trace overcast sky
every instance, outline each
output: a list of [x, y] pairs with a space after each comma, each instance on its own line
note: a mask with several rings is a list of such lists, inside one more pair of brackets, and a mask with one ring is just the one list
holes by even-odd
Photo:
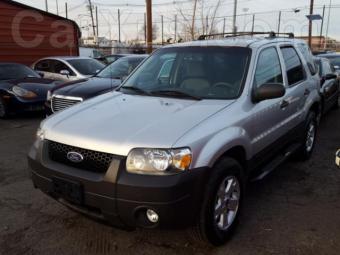
[[[239, 30], [251, 30], [252, 14], [255, 13], [255, 30], [267, 31], [272, 30], [277, 30], [278, 24], [279, 11], [282, 11], [281, 31], [289, 32], [293, 32], [297, 35], [306, 35], [308, 30], [308, 19], [304, 16], [309, 13], [309, 6], [310, 0], [238, 0], [237, 23]], [[121, 22], [122, 40], [127, 39], [142, 38], [143, 34], [142, 30], [145, 10], [145, 0], [92, 0], [93, 4], [98, 6], [99, 18], [99, 35], [114, 39], [118, 39], [118, 28], [117, 15], [118, 7], [121, 11]], [[178, 14], [180, 8], [189, 20], [192, 14], [193, 4], [188, 0], [153, 0], [153, 23], [160, 28], [160, 16], [164, 15], [164, 29], [165, 37], [172, 37], [174, 30], [174, 16], [177, 13], [178, 31], [186, 23], [185, 18]], [[49, 12], [57, 13], [56, 2], [58, 2], [60, 16], [65, 16], [65, 2], [68, 2], [69, 12], [69, 18], [74, 19], [82, 29], [84, 36], [91, 35], [91, 30], [87, 28], [91, 22], [88, 9], [86, 7], [88, 0], [48, 0]], [[340, 40], [340, 0], [331, 0], [332, 6], [329, 17], [329, 6], [330, 0], [315, 0], [315, 8], [314, 13], [322, 15], [322, 6], [326, 5], [323, 34], [327, 32], [328, 16], [329, 20], [328, 35], [339, 40]], [[233, 0], [221, 0], [222, 3], [216, 14], [217, 29], [222, 30], [223, 24], [223, 17], [226, 17], [226, 30], [231, 30], [232, 20], [231, 16], [233, 12]], [[45, 0], [16, 0], [19, 2], [41, 9], [45, 9]], [[204, 17], [209, 9], [212, 11], [218, 0], [204, 0]], [[321, 21], [314, 21], [313, 34], [318, 36], [320, 33]], [[201, 13], [197, 18], [197, 24], [201, 24]], [[300, 11], [296, 14], [293, 10], [298, 7]]]

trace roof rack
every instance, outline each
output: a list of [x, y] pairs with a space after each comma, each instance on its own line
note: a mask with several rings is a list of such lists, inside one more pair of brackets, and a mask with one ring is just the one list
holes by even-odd
[[205, 40], [210, 37], [221, 36], [225, 37], [223, 38], [234, 37], [242, 36], [251, 35], [249, 36], [258, 35], [268, 35], [269, 38], [278, 38], [279, 35], [284, 35], [289, 38], [295, 38], [294, 33], [277, 33], [273, 31], [269, 31], [271, 32], [238, 32], [234, 33], [232, 32], [224, 33], [208, 34], [204, 35], [200, 35], [198, 38], [198, 40]]

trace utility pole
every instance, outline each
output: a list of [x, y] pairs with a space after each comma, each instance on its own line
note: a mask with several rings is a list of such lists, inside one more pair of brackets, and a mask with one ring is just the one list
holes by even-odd
[[255, 18], [255, 14], [253, 14], [252, 25], [252, 34], [254, 32]]
[[120, 9], [118, 9], [118, 41], [120, 44], [121, 40], [121, 31], [120, 16]]
[[175, 29], [174, 40], [175, 44], [177, 40], [177, 15], [175, 15]]
[[146, 13], [144, 13], [144, 37], [145, 45], [147, 42], [147, 35], [146, 20]]
[[161, 15], [161, 34], [162, 46], [164, 43], [164, 26], [163, 15]]
[[227, 18], [224, 18], [223, 23], [223, 35], [225, 33], [226, 19]]
[[58, 0], [56, 0], [56, 7], [57, 15], [59, 15], [59, 11]]
[[[312, 19], [309, 19], [309, 28], [308, 39], [308, 43], [311, 50], [312, 48]], [[310, 15], [314, 14], [313, 13], [314, 4], [314, 0], [311, 0], [310, 3]]]
[[65, 3], [65, 11], [66, 15], [65, 13], [66, 18], [68, 18], [68, 5], [66, 1]]
[[233, 19], [233, 33], [236, 34], [237, 30], [236, 24], [237, 8], [237, 0], [234, 0], [234, 4]]
[[88, 0], [90, 12], [92, 22], [93, 34], [94, 40], [96, 36], [96, 34], [94, 20], [92, 5], [91, 0]]
[[323, 27], [324, 22], [325, 10], [325, 5], [323, 5], [323, 11], [321, 24], [320, 33], [319, 47], [321, 50], [322, 45], [322, 41]]
[[194, 38], [195, 36], [195, 20], [196, 10], [197, 4], [197, 0], [194, 0], [194, 4], [193, 15], [192, 19], [191, 34], [192, 40], [196, 39]]
[[152, 53], [152, 39], [153, 35], [152, 22], [152, 0], [146, 0], [146, 5], [147, 23], [147, 51], [149, 54]]
[[48, 0], [45, 0], [45, 9], [47, 13], [48, 11]]
[[277, 32], [279, 35], [280, 31], [281, 19], [282, 12], [280, 10], [279, 13], [278, 26]]
[[328, 13], [328, 17], [326, 30], [325, 41], [324, 47], [326, 50], [327, 45], [327, 41], [329, 26], [330, 20], [331, 10], [332, 0], [330, 0], [329, 4]]
[[99, 29], [98, 14], [98, 8], [96, 5], [95, 9], [96, 17], [96, 29], [97, 43], [99, 47]]

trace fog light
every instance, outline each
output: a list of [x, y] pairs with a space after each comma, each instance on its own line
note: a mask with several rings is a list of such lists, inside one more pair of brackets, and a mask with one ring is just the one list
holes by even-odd
[[146, 212], [147, 217], [150, 222], [154, 223], [158, 222], [159, 218], [158, 214], [154, 211], [150, 209], [149, 208]]

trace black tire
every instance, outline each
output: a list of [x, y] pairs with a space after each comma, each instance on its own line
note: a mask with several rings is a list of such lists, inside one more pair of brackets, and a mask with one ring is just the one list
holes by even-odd
[[[243, 170], [240, 164], [234, 159], [226, 157], [220, 160], [212, 170], [212, 173], [207, 184], [200, 213], [199, 218], [194, 228], [193, 239], [207, 242], [215, 246], [219, 246], [225, 244], [231, 237], [238, 223], [244, 195], [244, 183]], [[219, 209], [228, 211], [228, 217], [231, 213], [231, 221], [226, 229], [222, 230], [220, 224], [223, 222], [222, 213], [216, 218], [215, 214], [216, 210], [216, 203], [220, 203], [219, 194], [224, 193], [225, 197], [227, 197], [227, 188], [221, 190], [222, 183], [228, 183], [230, 179], [231, 185], [235, 182], [235, 189], [230, 194], [230, 200], [224, 200], [223, 206], [219, 206]], [[228, 208], [236, 208], [237, 201], [235, 202], [239, 196], [237, 208], [238, 209], [234, 210]], [[238, 184], [239, 191], [237, 196], [236, 185]], [[217, 224], [218, 218], [220, 222]]]
[[336, 101], [333, 107], [333, 109], [339, 109], [340, 107], [340, 93], [339, 93]]
[[1, 97], [0, 95], [0, 119], [6, 119], [8, 116], [8, 109], [4, 101]]
[[[304, 131], [303, 136], [301, 140], [301, 146], [299, 150], [298, 150], [296, 154], [296, 158], [302, 161], [304, 161], [308, 160], [311, 156], [314, 150], [316, 140], [318, 124], [317, 121], [317, 117], [315, 112], [310, 112], [307, 117]], [[313, 140], [310, 140], [311, 136]], [[314, 131], [311, 130], [313, 129]]]

